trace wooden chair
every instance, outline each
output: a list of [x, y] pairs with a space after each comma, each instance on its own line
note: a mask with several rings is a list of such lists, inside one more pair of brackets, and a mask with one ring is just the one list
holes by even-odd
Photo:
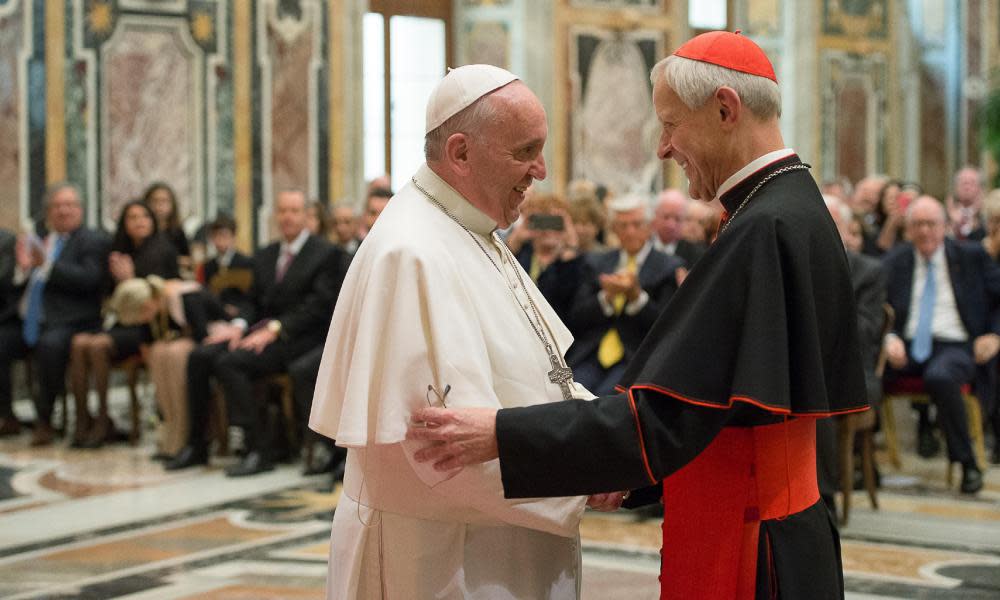
[[[876, 410], [868, 410], [864, 412], [845, 415], [838, 420], [838, 445], [842, 499], [840, 523], [844, 526], [848, 523], [854, 484], [854, 442], [857, 434], [861, 439], [860, 452], [864, 485], [873, 509], [878, 509], [877, 486], [875, 477], [874, 432], [876, 424]], [[884, 320], [880, 339], [884, 340], [892, 329], [895, 319], [894, 309], [887, 303], [883, 303]], [[875, 376], [882, 377], [887, 359], [884, 343], [876, 363]]]
[[[925, 392], [923, 378], [915, 377], [903, 377], [885, 385], [885, 395], [883, 401], [883, 421], [887, 448], [890, 460], [896, 469], [901, 469], [901, 462], [892, 401], [903, 399], [916, 403], [930, 404], [930, 396]], [[970, 436], [972, 441], [974, 456], [980, 468], [984, 470], [987, 468], [985, 445], [980, 404], [976, 396], [972, 394], [971, 385], [965, 383], [961, 388], [965, 406]], [[946, 472], [947, 487], [952, 487], [954, 480], [954, 465], [949, 461]]]

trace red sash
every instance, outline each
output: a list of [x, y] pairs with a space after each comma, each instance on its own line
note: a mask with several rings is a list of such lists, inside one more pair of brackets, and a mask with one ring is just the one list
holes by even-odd
[[772, 425], [749, 428], [726, 428], [693, 461], [664, 480], [663, 504], [664, 512], [661, 580], [661, 599], [710, 600], [753, 599], [755, 594], [760, 521], [780, 518], [803, 511], [819, 501], [816, 473], [815, 418], [799, 418]]

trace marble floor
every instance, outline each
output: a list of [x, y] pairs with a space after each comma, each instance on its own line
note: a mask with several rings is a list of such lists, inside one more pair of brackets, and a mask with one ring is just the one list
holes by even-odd
[[[330, 522], [340, 490], [328, 491], [323, 477], [301, 477], [298, 465], [284, 465], [269, 473], [245, 479], [227, 479], [222, 472], [228, 460], [214, 460], [211, 467], [167, 474], [150, 457], [154, 450], [151, 432], [140, 445], [115, 444], [98, 450], [71, 450], [59, 443], [47, 449], [28, 449], [26, 436], [0, 439], [0, 598], [116, 598], [136, 600], [201, 598], [225, 600], [322, 598]], [[1000, 599], [1000, 467], [989, 470], [984, 491], [972, 498], [945, 488], [944, 460], [923, 460], [908, 452], [899, 473], [884, 467], [879, 510], [872, 510], [864, 493], [855, 494], [850, 524], [842, 530], [844, 566], [849, 599], [858, 600], [905, 598], [965, 599]], [[657, 598], [659, 523], [624, 512], [620, 514], [588, 514], [581, 529], [584, 542], [584, 598], [591, 600]], [[119, 390], [112, 404], [124, 413]], [[904, 450], [914, 446], [904, 437]]]

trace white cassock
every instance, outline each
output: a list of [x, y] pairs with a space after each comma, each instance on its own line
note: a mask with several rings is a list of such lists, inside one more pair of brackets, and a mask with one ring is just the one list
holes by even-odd
[[[543, 321], [547, 338], [561, 357], [573, 338], [517, 263], [512, 264], [490, 234], [496, 225], [424, 165], [414, 175], [417, 182], [471, 231], [479, 243], [410, 182], [393, 197], [352, 261], [336, 306], [321, 365], [309, 426], [349, 449], [344, 487], [333, 521], [327, 597], [331, 599], [378, 598], [457, 598], [507, 599], [578, 598], [581, 573], [578, 526], [585, 507], [585, 497], [505, 500], [497, 460], [444, 474], [412, 459], [422, 443], [404, 441], [411, 413], [427, 403], [428, 384], [440, 391], [450, 385], [446, 406], [505, 408], [562, 400], [561, 388], [549, 381], [550, 359], [524, 312], [534, 315], [526, 293], [531, 295]], [[589, 392], [573, 382], [574, 397], [591, 399]]]

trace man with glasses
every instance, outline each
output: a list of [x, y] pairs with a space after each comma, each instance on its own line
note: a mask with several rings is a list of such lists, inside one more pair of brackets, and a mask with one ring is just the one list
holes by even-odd
[[[894, 332], [886, 339], [889, 370], [887, 378], [902, 375], [920, 375], [938, 413], [938, 420], [947, 442], [948, 460], [962, 464], [961, 492], [972, 495], [983, 487], [982, 473], [973, 453], [961, 386], [973, 382], [976, 366], [992, 359], [1000, 348], [1000, 325], [997, 320], [997, 305], [1000, 298], [1000, 269], [979, 244], [946, 239], [945, 207], [932, 196], [920, 196], [908, 207], [906, 225], [909, 242], [898, 246], [883, 259], [888, 281], [888, 300], [896, 314]], [[919, 437], [925, 440], [933, 433], [926, 413], [921, 413]]]

